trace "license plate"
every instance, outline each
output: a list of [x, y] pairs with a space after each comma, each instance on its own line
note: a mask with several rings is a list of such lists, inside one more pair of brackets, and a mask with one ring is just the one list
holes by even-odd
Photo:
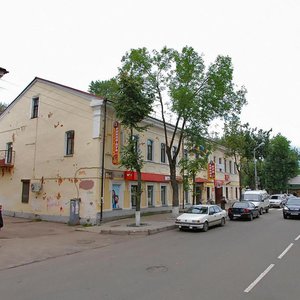
[[291, 215], [298, 215], [300, 213], [296, 212], [291, 212]]
[[242, 215], [238, 214], [235, 214], [232, 216], [236, 217], [240, 217]]

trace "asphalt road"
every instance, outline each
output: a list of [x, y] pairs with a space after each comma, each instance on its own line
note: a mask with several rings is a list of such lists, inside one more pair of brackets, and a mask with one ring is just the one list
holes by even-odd
[[89, 250], [74, 254], [6, 270], [0, 271], [0, 299], [21, 300], [46, 299], [66, 299], [137, 300], [173, 300], [192, 299], [211, 300], [220, 299], [225, 300], [248, 299], [266, 300], [289, 299], [299, 299], [300, 291], [299, 277], [300, 263], [300, 220], [284, 220], [280, 210], [273, 210], [252, 221], [228, 221], [225, 227], [212, 228], [207, 233], [197, 232], [183, 232], [173, 230], [141, 238], [132, 239], [102, 248]]

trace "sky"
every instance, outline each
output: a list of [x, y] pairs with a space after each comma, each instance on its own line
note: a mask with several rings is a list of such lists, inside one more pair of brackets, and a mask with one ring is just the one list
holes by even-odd
[[229, 55], [232, 59], [234, 70], [234, 81], [237, 85], [246, 87], [248, 105], [243, 108], [241, 119], [243, 123], [248, 122], [252, 128], [267, 130], [272, 129], [272, 136], [280, 133], [290, 141], [292, 146], [300, 147], [299, 100], [300, 76], [300, 0], [155, 0], [149, 1], [141, 0], [10, 0], [1, 2], [0, 67], [10, 71], [0, 81], [0, 101], [8, 104], [16, 98], [21, 92], [36, 76], [81, 90], [87, 91], [91, 81], [109, 79], [115, 76], [123, 55], [132, 48], [146, 47], [150, 50], [160, 50], [165, 46], [179, 50], [187, 45], [193, 47], [199, 54], [203, 54], [206, 65], [212, 63], [218, 55]]

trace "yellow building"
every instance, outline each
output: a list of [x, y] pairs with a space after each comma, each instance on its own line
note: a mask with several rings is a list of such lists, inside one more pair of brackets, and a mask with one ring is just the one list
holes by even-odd
[[[95, 223], [100, 216], [104, 219], [133, 213], [135, 209], [136, 174], [119, 166], [120, 150], [126, 138], [123, 128], [116, 118], [111, 103], [97, 96], [36, 77], [9, 106], [0, 117], [0, 202], [3, 206], [5, 214], [29, 218], [37, 218], [63, 222], [74, 221], [78, 217], [83, 222]], [[142, 172], [143, 188], [141, 211], [170, 210], [172, 206], [172, 194], [167, 157], [165, 153], [164, 135], [161, 121], [150, 117], [144, 122], [151, 126], [144, 132], [138, 134], [139, 143], [145, 162]], [[218, 202], [223, 194], [231, 201], [239, 199], [238, 184], [238, 176], [235, 170], [233, 160], [224, 158], [225, 149], [219, 146], [209, 158], [215, 172], [213, 177], [205, 170], [199, 173], [196, 179], [197, 201], [206, 202], [209, 198]], [[181, 184], [182, 180], [178, 166], [178, 175], [180, 203], [191, 204], [191, 192], [184, 192]], [[173, 130], [171, 124], [168, 130]]]

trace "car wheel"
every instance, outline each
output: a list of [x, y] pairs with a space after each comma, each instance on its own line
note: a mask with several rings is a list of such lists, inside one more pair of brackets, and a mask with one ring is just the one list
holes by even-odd
[[226, 223], [225, 218], [222, 218], [221, 221], [220, 225], [222, 228], [225, 224]]
[[234, 220], [233, 216], [229, 216], [229, 218], [232, 222], [233, 218]]
[[260, 216], [259, 212], [257, 212], [257, 216], [255, 217], [259, 218]]
[[253, 219], [253, 214], [251, 213], [248, 218], [249, 218], [249, 221], [252, 221]]
[[283, 218], [286, 219], [288, 219], [288, 216], [284, 214], [283, 213]]
[[208, 222], [206, 221], [203, 226], [203, 227], [202, 231], [205, 232], [207, 232], [209, 227]]
[[269, 212], [269, 208], [268, 207], [265, 211], [267, 214]]
[[264, 209], [260, 208], [259, 213], [261, 216], [263, 214], [263, 210]]

